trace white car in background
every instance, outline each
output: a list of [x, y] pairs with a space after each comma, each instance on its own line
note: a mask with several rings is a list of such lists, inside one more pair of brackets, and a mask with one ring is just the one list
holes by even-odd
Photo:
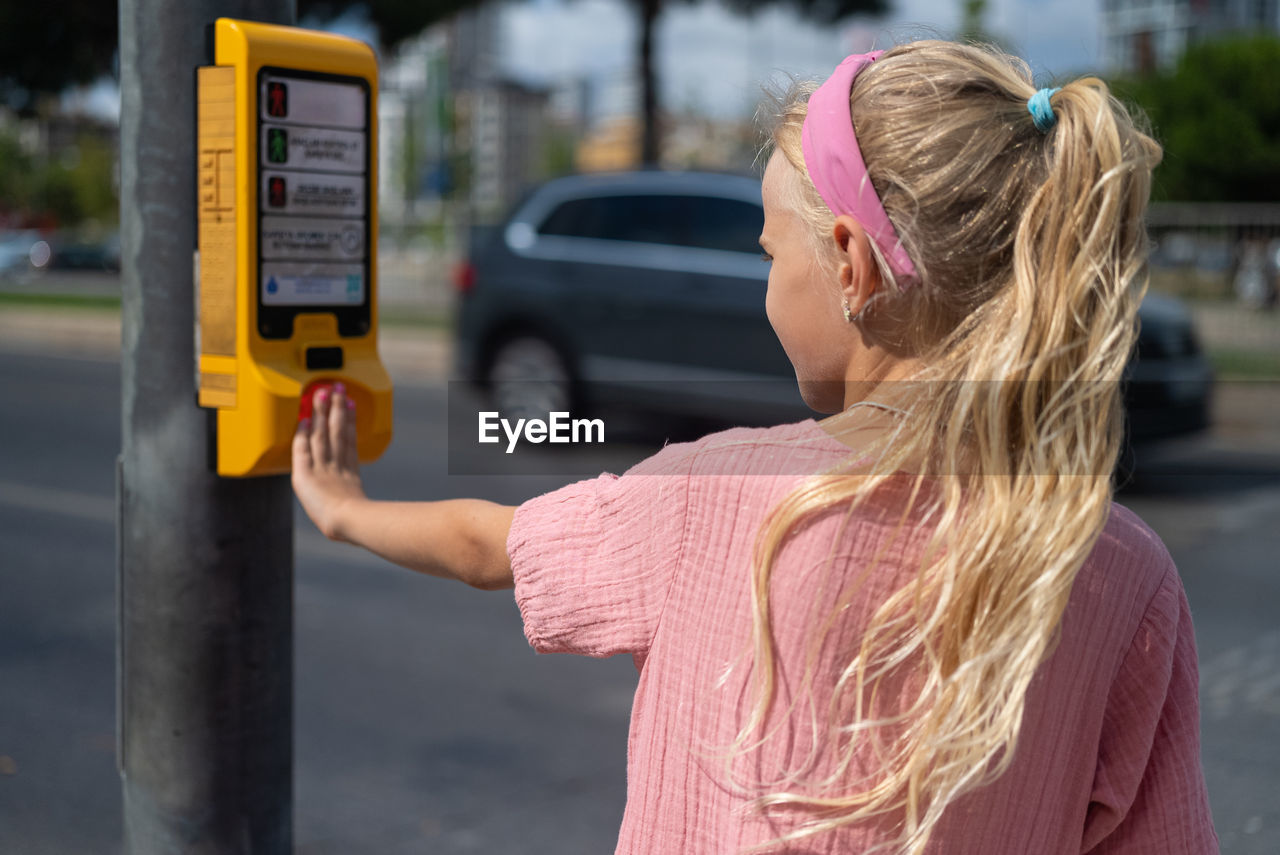
[[0, 233], [0, 276], [13, 276], [28, 273], [35, 269], [40, 269], [47, 265], [51, 257], [50, 247], [38, 230], [20, 230]]

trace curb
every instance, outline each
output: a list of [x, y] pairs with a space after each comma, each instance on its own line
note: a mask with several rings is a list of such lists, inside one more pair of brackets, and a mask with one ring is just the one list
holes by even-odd
[[[60, 308], [56, 310], [8, 307], [0, 311], [0, 352], [110, 360], [120, 359], [121, 327], [119, 311]], [[1280, 382], [1219, 381], [1214, 391], [1211, 436], [1228, 445], [1243, 444], [1280, 453]], [[438, 327], [392, 327], [382, 329], [379, 348], [385, 366], [397, 385], [420, 386], [442, 385], [451, 377], [453, 340], [451, 330]]]
[[[30, 355], [63, 356], [113, 361], [121, 357], [121, 319], [118, 311], [62, 308], [53, 310], [7, 307], [0, 312], [0, 352]], [[382, 329], [379, 345], [380, 354], [395, 384], [432, 385], [445, 382], [450, 375], [452, 360], [452, 335], [448, 330], [435, 327], [408, 328], [394, 327]]]

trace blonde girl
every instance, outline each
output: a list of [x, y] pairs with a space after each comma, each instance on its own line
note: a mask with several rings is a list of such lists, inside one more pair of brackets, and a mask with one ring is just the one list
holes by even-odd
[[978, 47], [924, 41], [847, 59], [821, 87], [799, 87], [782, 100], [762, 189], [766, 222], [760, 242], [771, 262], [766, 308], [808, 404], [834, 417], [765, 429], [735, 429], [667, 448], [621, 476], [603, 475], [508, 508], [479, 500], [389, 504], [366, 499], [356, 469], [351, 404], [340, 387], [321, 397], [295, 437], [293, 480], [300, 501], [322, 531], [414, 569], [488, 589], [514, 588], [529, 640], [538, 651], [633, 656], [640, 674], [628, 748], [628, 794], [618, 853], [1135, 853], [1200, 855], [1217, 851], [1199, 759], [1196, 659], [1189, 613], [1178, 575], [1158, 537], [1111, 498], [1121, 416], [1118, 383], [1132, 346], [1144, 279], [1144, 212], [1158, 149], [1095, 78], [1037, 91], [1023, 63]]

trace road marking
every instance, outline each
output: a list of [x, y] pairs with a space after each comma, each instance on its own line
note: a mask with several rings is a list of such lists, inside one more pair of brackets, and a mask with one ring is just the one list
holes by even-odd
[[1243, 533], [1269, 526], [1280, 517], [1280, 492], [1274, 486], [1242, 493], [1225, 507], [1219, 509], [1217, 530], [1224, 533]]
[[53, 488], [0, 481], [0, 503], [43, 512], [65, 515], [95, 522], [115, 523], [116, 515], [114, 499], [92, 494]]
[[1280, 631], [1272, 631], [1259, 636], [1248, 643], [1231, 648], [1200, 665], [1202, 696], [1207, 713], [1217, 720], [1242, 712], [1253, 712], [1280, 716]]

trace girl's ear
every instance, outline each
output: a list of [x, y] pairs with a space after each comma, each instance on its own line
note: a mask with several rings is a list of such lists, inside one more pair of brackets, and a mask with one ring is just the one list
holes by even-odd
[[839, 253], [840, 260], [838, 269], [839, 283], [843, 298], [847, 301], [853, 316], [858, 314], [880, 286], [880, 275], [871, 250], [868, 236], [862, 226], [850, 215], [839, 215], [836, 220], [832, 235]]

